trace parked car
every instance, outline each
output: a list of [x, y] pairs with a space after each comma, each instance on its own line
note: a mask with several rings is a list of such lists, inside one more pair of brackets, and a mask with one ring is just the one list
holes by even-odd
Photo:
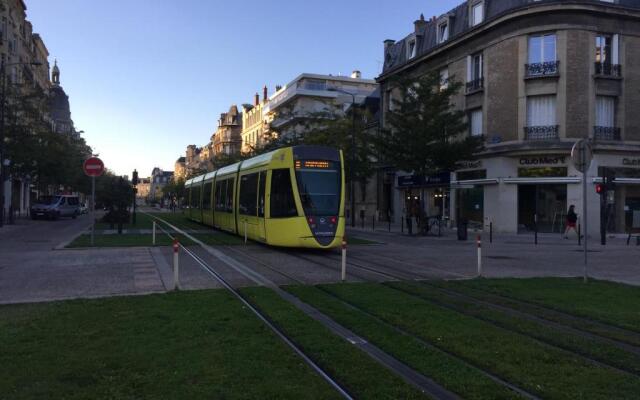
[[57, 219], [61, 217], [70, 217], [75, 219], [80, 213], [80, 204], [78, 196], [66, 195], [56, 195], [54, 196], [41, 196], [31, 207], [31, 215], [32, 219], [42, 218]]

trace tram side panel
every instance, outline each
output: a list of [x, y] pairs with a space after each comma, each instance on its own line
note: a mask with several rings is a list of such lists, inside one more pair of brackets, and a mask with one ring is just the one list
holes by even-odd
[[217, 178], [215, 183], [214, 206], [214, 213], [213, 226], [219, 229], [234, 233], [236, 233], [235, 224], [235, 213], [234, 209], [235, 197], [235, 176]]

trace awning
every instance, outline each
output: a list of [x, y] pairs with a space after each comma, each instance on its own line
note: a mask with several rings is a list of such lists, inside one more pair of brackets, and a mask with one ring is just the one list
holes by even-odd
[[469, 180], [451, 181], [451, 189], [468, 189], [477, 186], [491, 185], [498, 184], [498, 179], [477, 179], [473, 180]]
[[508, 184], [577, 184], [582, 182], [582, 178], [578, 177], [520, 177], [516, 178], [502, 178], [503, 183]]
[[[614, 184], [631, 185], [640, 185], [640, 178], [615, 178], [614, 180]], [[596, 177], [592, 179], [593, 184], [594, 183], [603, 183], [603, 178], [601, 177]]]

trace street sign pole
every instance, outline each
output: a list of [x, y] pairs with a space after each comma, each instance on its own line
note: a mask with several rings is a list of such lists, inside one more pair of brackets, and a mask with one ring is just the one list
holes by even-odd
[[586, 146], [581, 146], [581, 157], [584, 164], [583, 177], [583, 213], [584, 239], [584, 268], [583, 279], [586, 284], [588, 277], [587, 267], [588, 263], [588, 250], [587, 243], [588, 239], [587, 214], [587, 174], [589, 166], [587, 162], [586, 155]]
[[95, 226], [95, 176], [92, 176], [92, 185], [91, 206], [91, 216], [92, 220], [91, 231], [91, 244], [92, 248], [94, 246]]

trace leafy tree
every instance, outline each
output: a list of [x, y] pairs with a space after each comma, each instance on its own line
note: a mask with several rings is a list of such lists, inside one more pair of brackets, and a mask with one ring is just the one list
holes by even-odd
[[108, 210], [103, 220], [112, 224], [118, 224], [119, 233], [121, 233], [122, 222], [123, 223], [129, 220], [129, 215], [128, 208], [132, 205], [134, 192], [131, 183], [120, 176], [116, 176], [110, 171], [106, 171], [103, 176], [96, 178], [96, 203], [100, 204]]
[[177, 179], [173, 178], [162, 188], [163, 194], [169, 195], [170, 193], [176, 196], [177, 199], [183, 199], [185, 195], [185, 179], [181, 178]]
[[456, 110], [452, 102], [452, 97], [461, 90], [462, 84], [452, 79], [446, 85], [442, 84], [440, 75], [437, 71], [415, 79], [401, 78], [394, 82], [393, 87], [400, 93], [399, 99], [392, 99], [392, 110], [386, 113], [386, 129], [382, 130], [376, 144], [379, 153], [386, 163], [402, 170], [424, 176], [436, 173], [455, 170], [459, 161], [471, 159], [481, 146], [480, 138], [465, 136], [468, 127], [464, 111]]

